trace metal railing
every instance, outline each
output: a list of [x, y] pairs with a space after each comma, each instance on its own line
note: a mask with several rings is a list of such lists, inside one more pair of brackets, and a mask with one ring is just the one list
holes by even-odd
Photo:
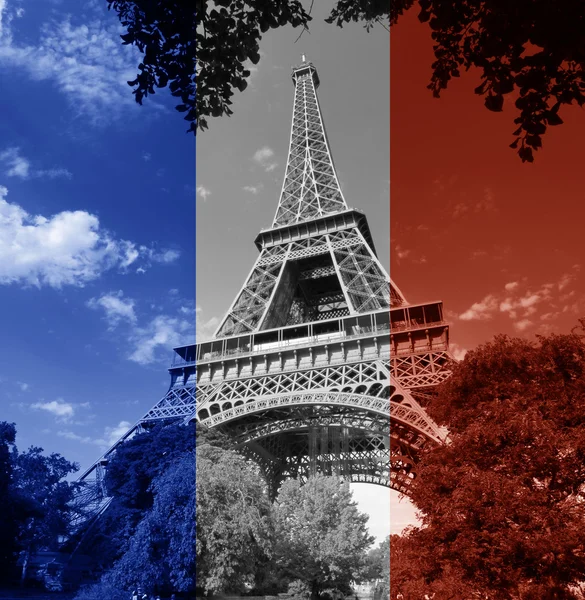
[[382, 324], [374, 327], [359, 327], [360, 331], [356, 333], [348, 334], [344, 331], [332, 333], [328, 337], [324, 337], [328, 334], [308, 336], [303, 338], [277, 341], [269, 343], [269, 347], [243, 348], [237, 348], [228, 350], [224, 352], [214, 352], [206, 353], [204, 357], [197, 360], [187, 361], [176, 354], [173, 361], [172, 367], [188, 366], [193, 364], [213, 361], [224, 358], [233, 358], [239, 356], [251, 356], [268, 353], [282, 349], [292, 349], [309, 345], [321, 345], [333, 342], [340, 342], [369, 337], [379, 332], [385, 332], [390, 333], [390, 329], [389, 324]]

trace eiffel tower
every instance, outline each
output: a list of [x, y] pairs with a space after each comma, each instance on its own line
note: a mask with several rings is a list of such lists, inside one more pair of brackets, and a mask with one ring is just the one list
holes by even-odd
[[104, 498], [103, 474], [108, 458], [120, 443], [159, 420], [180, 419], [218, 428], [231, 436], [238, 448], [260, 466], [273, 496], [286, 478], [306, 479], [317, 472], [340, 476], [349, 481], [379, 484], [406, 493], [415, 475], [417, 456], [427, 443], [439, 443], [444, 436], [421, 407], [434, 387], [449, 375], [448, 327], [443, 319], [441, 302], [414, 305], [408, 304], [379, 261], [365, 214], [347, 205], [336, 174], [316, 92], [320, 82], [315, 66], [304, 58], [292, 73], [295, 93], [288, 159], [280, 198], [272, 226], [261, 231], [254, 241], [260, 255], [211, 340], [175, 348], [175, 360], [170, 369], [171, 383], [168, 393], [82, 476]]

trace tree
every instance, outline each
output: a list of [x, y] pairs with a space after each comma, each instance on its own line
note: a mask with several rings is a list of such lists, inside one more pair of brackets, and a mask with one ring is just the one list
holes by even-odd
[[128, 550], [115, 566], [111, 575], [112, 581], [122, 588], [128, 589], [138, 583], [145, 592], [195, 592], [195, 528], [195, 452], [188, 452], [176, 462], [168, 467], [164, 473], [154, 480], [152, 487], [154, 498], [153, 506], [139, 524], [129, 546]]
[[363, 579], [367, 581], [377, 580], [377, 584], [376, 591], [380, 598], [388, 598], [390, 591], [389, 585], [390, 581], [390, 537], [387, 537], [384, 541], [380, 543], [378, 547], [374, 548], [367, 554], [366, 561], [366, 567], [363, 573]]
[[74, 497], [75, 484], [64, 480], [68, 475], [77, 471], [79, 466], [54, 453], [46, 456], [42, 448], [32, 447], [20, 454], [15, 448], [13, 454], [13, 494], [18, 508], [16, 514], [18, 526], [17, 544], [23, 553], [22, 582], [26, 579], [28, 564], [31, 554], [40, 550], [54, 550], [58, 549], [61, 538], [69, 533], [69, 525], [73, 511], [71, 504]]
[[5, 581], [9, 578], [16, 559], [16, 554], [18, 550], [17, 541], [17, 524], [15, 519], [16, 503], [13, 487], [13, 464], [11, 455], [15, 447], [16, 429], [14, 423], [0, 422], [0, 513], [2, 517], [0, 521], [0, 558], [0, 582]]
[[80, 551], [93, 556], [106, 570], [128, 550], [129, 544], [140, 522], [153, 506], [156, 494], [153, 482], [186, 454], [195, 450], [195, 428], [191, 425], [184, 425], [180, 423], [159, 423], [150, 430], [136, 435], [119, 446], [109, 462], [105, 481], [108, 493], [113, 499], [104, 514], [100, 516], [99, 520], [88, 524], [91, 528], [87, 533], [79, 532], [79, 536], [84, 536]]
[[264, 482], [239, 453], [206, 444], [197, 446], [196, 499], [197, 528], [196, 533], [197, 587], [205, 592], [240, 591], [246, 585], [251, 586], [267, 564], [271, 554], [273, 542], [273, 528], [271, 520], [271, 507]]
[[[585, 45], [581, 39], [585, 20], [585, 9], [581, 0], [520, 0], [508, 3], [497, 0], [467, 0], [463, 3], [443, 0], [338, 0], [326, 21], [340, 26], [351, 21], [364, 23], [368, 30], [376, 23], [395, 25], [406, 11], [418, 7], [420, 21], [429, 23], [434, 45], [435, 60], [429, 88], [437, 98], [453, 77], [459, 77], [462, 69], [479, 68], [482, 80], [475, 93], [484, 96], [486, 109], [498, 112], [503, 110], [505, 95], [513, 96], [518, 113], [512, 146], [523, 161], [533, 161], [533, 152], [542, 146], [542, 138], [548, 127], [561, 124], [560, 107], [574, 103], [585, 105]], [[230, 107], [234, 89], [245, 90], [250, 73], [247, 66], [258, 62], [260, 36], [269, 29], [290, 25], [307, 29], [311, 17], [298, 0], [263, 2], [256, 0], [195, 0], [108, 0], [109, 7], [114, 9], [127, 32], [122, 37], [124, 44], [133, 44], [144, 54], [137, 77], [129, 82], [138, 103], [158, 88], [169, 86], [172, 95], [181, 99], [176, 109], [184, 113], [193, 133], [208, 126], [207, 118], [233, 114]]]
[[289, 480], [283, 484], [275, 505], [275, 520], [276, 532], [275, 563], [284, 576], [290, 580], [301, 580], [308, 584], [312, 598], [316, 599], [323, 590], [331, 587], [348, 594], [352, 580], [359, 580], [364, 564], [367, 549], [375, 539], [368, 534], [366, 526], [368, 517], [358, 511], [357, 504], [353, 501], [349, 484], [341, 482], [338, 478], [319, 475], [311, 478], [303, 485], [297, 480]]
[[[405, 555], [415, 578], [423, 579], [434, 591], [451, 586], [456, 598], [474, 597], [470, 592], [487, 594], [487, 598], [516, 599], [577, 598], [571, 588], [582, 580], [585, 567], [585, 414], [585, 343], [578, 335], [553, 335], [539, 338], [534, 343], [502, 336], [468, 354], [428, 407], [431, 416], [450, 430], [450, 443], [430, 451], [424, 456], [413, 488], [412, 499], [423, 515], [423, 526], [407, 535]], [[392, 567], [392, 586], [407, 578]]]
[[[437, 98], [453, 77], [459, 77], [461, 69], [478, 68], [481, 72], [482, 84], [476, 88], [475, 93], [485, 96], [485, 107], [492, 111], [502, 111], [506, 94], [513, 96], [519, 114], [514, 121], [518, 127], [514, 132], [515, 140], [510, 146], [517, 149], [522, 162], [533, 160], [533, 152], [542, 146], [542, 136], [548, 127], [563, 124], [559, 112], [560, 107], [575, 102], [581, 107], [585, 102], [585, 46], [582, 35], [582, 27], [585, 22], [585, 6], [578, 0], [567, 0], [551, 3], [546, 0], [522, 0], [512, 3], [504, 3], [497, 0], [470, 0], [456, 4], [445, 0], [416, 0], [420, 8], [419, 20], [429, 23], [433, 36], [435, 59], [430, 87]], [[391, 22], [396, 23], [401, 15], [415, 4], [414, 0], [393, 0]]]
[[45, 456], [42, 448], [32, 447], [25, 452], [19, 452], [16, 446], [16, 426], [12, 423], [0, 422], [0, 540], [0, 582], [6, 583], [12, 579], [18, 554], [23, 553], [22, 582], [26, 577], [28, 561], [32, 553], [41, 550], [57, 549], [61, 537], [69, 533], [69, 525], [73, 510], [70, 504], [74, 496], [75, 484], [65, 481], [66, 476], [78, 470], [78, 466], [55, 453]]
[[294, 27], [305, 26], [310, 18], [299, 0], [278, 0], [270, 2], [261, 2], [257, 0], [218, 0], [211, 2], [204, 0], [108, 0], [109, 7], [114, 9], [127, 32], [122, 38], [124, 44], [134, 44], [144, 55], [136, 79], [130, 82], [137, 102], [142, 103], [143, 98], [168, 85], [172, 95], [182, 101], [176, 107], [190, 124], [189, 131], [196, 133], [197, 128], [206, 129], [208, 116], [232, 115], [230, 107], [234, 89], [245, 90], [250, 72], [245, 66], [259, 62], [259, 39], [268, 29], [290, 24]]

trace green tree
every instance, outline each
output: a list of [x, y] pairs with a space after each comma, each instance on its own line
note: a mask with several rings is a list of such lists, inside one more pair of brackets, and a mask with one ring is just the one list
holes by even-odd
[[333, 588], [346, 593], [350, 591], [351, 582], [359, 579], [364, 566], [366, 551], [375, 539], [368, 534], [366, 526], [368, 517], [358, 511], [348, 483], [343, 483], [338, 478], [316, 475], [303, 485], [297, 480], [286, 481], [281, 488], [274, 508], [276, 533], [275, 563], [284, 576], [290, 580], [301, 580], [308, 584], [313, 599], [326, 589]]
[[[428, 408], [430, 415], [450, 429], [450, 443], [429, 452], [423, 459], [413, 490], [413, 501], [423, 515], [423, 527], [412, 531], [402, 544], [410, 569], [438, 592], [442, 588], [456, 588], [452, 597], [463, 598], [472, 591], [500, 599], [568, 599], [577, 597], [571, 587], [581, 582], [585, 571], [585, 417], [585, 343], [577, 334], [539, 337], [535, 343], [502, 336], [468, 354]], [[393, 585], [403, 583], [393, 566]]]
[[252, 586], [265, 568], [270, 557], [273, 543], [273, 528], [271, 520], [271, 507], [264, 482], [240, 454], [202, 443], [197, 448], [196, 483], [196, 535], [197, 587], [206, 592], [241, 591], [245, 585]]

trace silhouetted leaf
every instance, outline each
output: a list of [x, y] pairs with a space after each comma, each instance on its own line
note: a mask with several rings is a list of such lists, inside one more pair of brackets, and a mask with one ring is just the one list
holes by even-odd
[[502, 111], [503, 105], [503, 96], [500, 94], [490, 94], [485, 99], [485, 106], [491, 111], [498, 112]]

